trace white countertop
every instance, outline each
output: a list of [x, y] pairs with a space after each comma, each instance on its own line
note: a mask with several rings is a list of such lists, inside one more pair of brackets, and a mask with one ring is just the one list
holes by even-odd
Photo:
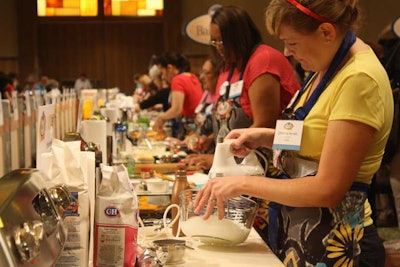
[[[185, 250], [184, 263], [177, 265], [163, 265], [166, 267], [170, 267], [174, 266], [179, 267], [236, 267], [255, 267], [259, 266], [268, 267], [284, 267], [284, 265], [262, 240], [254, 229], [252, 229], [246, 241], [240, 244], [233, 246], [215, 246], [205, 245], [197, 241], [191, 239], [187, 237], [183, 237], [183, 239], [187, 240], [187, 245], [195, 249], [194, 250], [188, 249]], [[171, 235], [165, 232], [156, 236], [152, 236], [143, 237], [144, 232], [147, 233], [154, 233], [153, 228], [146, 229], [146, 231], [141, 231], [142, 228], [139, 228], [139, 237], [138, 242], [145, 245], [153, 240], [167, 238], [171, 238]]]
[[[185, 237], [183, 239], [187, 240], [187, 245], [194, 248], [194, 250], [188, 249], [185, 250], [184, 263], [177, 265], [163, 265], [166, 267], [176, 266], [177, 267], [235, 267], [245, 267], [249, 266], [254, 267], [260, 266], [267, 267], [284, 267], [284, 265], [270, 249], [254, 229], [252, 229], [246, 241], [240, 244], [233, 246], [215, 246], [205, 245], [195, 240]], [[144, 227], [139, 228], [138, 243], [143, 246], [148, 246], [153, 240], [167, 238], [173, 238], [170, 229], [159, 232], [155, 232], [153, 227]], [[201, 173], [195, 173], [188, 176], [188, 181], [196, 183], [197, 187], [201, 187], [208, 181], [208, 175]]]

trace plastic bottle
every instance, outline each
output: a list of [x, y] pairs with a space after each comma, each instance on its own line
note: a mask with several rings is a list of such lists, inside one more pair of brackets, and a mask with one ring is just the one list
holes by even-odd
[[126, 129], [125, 125], [121, 123], [117, 123], [116, 125], [115, 132], [115, 146], [116, 144], [115, 157], [116, 159], [121, 160], [121, 153], [122, 151], [126, 151], [125, 143], [126, 141]]
[[132, 153], [128, 153], [127, 156], [127, 166], [128, 174], [130, 178], [134, 178], [135, 172], [135, 164], [134, 155]]
[[[187, 178], [186, 167], [183, 165], [178, 165], [178, 168], [175, 173], [175, 180], [173, 184], [171, 198], [171, 204], [177, 204], [179, 207], [180, 203], [179, 196], [181, 192], [185, 190], [190, 188]], [[178, 222], [172, 226], [172, 230], [173, 236], [177, 236], [178, 228]], [[172, 209], [171, 212], [171, 219], [174, 220], [178, 213], [178, 209]], [[184, 235], [181, 230], [178, 236], [184, 236]]]

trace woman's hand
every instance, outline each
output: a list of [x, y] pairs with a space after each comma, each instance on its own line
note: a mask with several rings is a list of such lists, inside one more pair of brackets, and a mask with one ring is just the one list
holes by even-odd
[[165, 122], [165, 121], [161, 116], [160, 114], [156, 119], [152, 127], [153, 130], [159, 133], [165, 132], [164, 131], [163, 126]]
[[227, 135], [225, 139], [234, 139], [231, 145], [232, 152], [235, 156], [243, 158], [249, 154], [250, 150], [256, 149], [260, 147], [272, 147], [273, 138], [275, 130], [268, 128], [245, 128], [241, 129], [237, 129], [233, 130]]
[[224, 201], [236, 197], [240, 195], [240, 189], [244, 180], [244, 177], [218, 177], [210, 180], [200, 189], [198, 193], [194, 204], [195, 208], [194, 212], [199, 213], [207, 204], [207, 209], [205, 214], [203, 218], [205, 219], [209, 218], [213, 211], [215, 204], [218, 208], [218, 215], [219, 219], [224, 219]]
[[184, 141], [188, 149], [194, 152], [204, 152], [208, 150], [210, 146], [213, 141], [213, 139], [212, 137], [210, 138], [206, 136], [202, 135], [203, 136], [199, 136], [195, 134], [190, 134], [192, 135], [187, 136]]
[[186, 146], [186, 144], [181, 140], [177, 138], [172, 137], [168, 137], [164, 140], [168, 141], [170, 147], [182, 146]]
[[189, 155], [182, 161], [189, 166], [195, 166], [198, 170], [202, 169], [204, 170], [208, 170], [211, 168], [213, 161], [214, 155], [212, 154], [193, 154]]

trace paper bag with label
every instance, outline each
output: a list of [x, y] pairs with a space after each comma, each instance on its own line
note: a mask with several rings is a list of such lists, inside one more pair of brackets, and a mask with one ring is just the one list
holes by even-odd
[[130, 266], [134, 266], [136, 259], [138, 224], [138, 198], [130, 181], [128, 173], [126, 169], [123, 165], [111, 166], [102, 165], [102, 180], [100, 184], [96, 198], [95, 219], [95, 235], [94, 258], [94, 266], [113, 266], [117, 267]]
[[[54, 183], [62, 183], [66, 184], [71, 193], [71, 197], [72, 201], [70, 207], [64, 212], [64, 223], [67, 228], [67, 241], [63, 250], [55, 266], [60, 267], [74, 267], [87, 266], [88, 262], [89, 234], [89, 209], [88, 174], [85, 170], [91, 166], [94, 170], [94, 152], [80, 152], [80, 141], [74, 142], [64, 142], [54, 138], [52, 145], [51, 157], [48, 157], [49, 163], [48, 174]], [[84, 159], [83, 153], [90, 153], [92, 160]]]

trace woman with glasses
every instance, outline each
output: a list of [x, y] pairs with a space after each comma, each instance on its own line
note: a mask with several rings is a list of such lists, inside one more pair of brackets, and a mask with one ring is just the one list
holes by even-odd
[[[281, 52], [263, 43], [261, 35], [250, 16], [242, 7], [231, 5], [226, 5], [216, 9], [211, 19], [210, 30], [211, 45], [215, 48], [214, 55], [219, 58], [222, 65], [222, 69], [216, 86], [219, 98], [214, 106], [213, 119], [214, 142], [222, 142], [227, 133], [233, 129], [253, 127], [274, 127], [277, 119], [290, 100], [293, 94], [299, 87], [294, 71], [290, 63]], [[214, 158], [214, 154], [197, 154], [187, 156], [186, 162], [199, 168], [210, 169]], [[265, 202], [260, 203], [259, 215], [254, 226], [261, 236], [266, 239], [268, 235], [267, 218], [267, 206]], [[279, 176], [280, 172], [273, 167], [272, 160], [272, 149], [260, 149], [260, 153], [269, 160], [268, 176]], [[263, 165], [267, 164], [263, 160], [259, 160]]]
[[[283, 108], [287, 105], [293, 94], [299, 87], [293, 70], [289, 62], [281, 52], [263, 43], [260, 33], [247, 11], [238, 6], [226, 5], [216, 9], [211, 19], [210, 30], [211, 44], [214, 48], [215, 57], [220, 59], [222, 70], [219, 76], [216, 88], [219, 98], [214, 110], [214, 137], [220, 141], [231, 129], [253, 127], [273, 127]], [[210, 169], [213, 159], [213, 154], [202, 154], [200, 155], [190, 155], [187, 160], [189, 165], [196, 165], [204, 169]]]
[[[283, 115], [284, 120], [278, 120], [275, 128], [258, 128], [233, 130], [226, 138], [233, 139], [231, 147], [235, 155], [242, 157], [251, 149], [262, 147], [281, 149], [277, 162], [286, 173], [288, 179], [272, 179], [264, 177], [224, 177], [210, 180], [201, 190], [195, 203], [197, 212], [208, 203], [213, 203], [222, 208], [224, 200], [244, 194], [268, 200], [278, 205], [280, 217], [270, 218], [270, 222], [279, 224], [269, 244], [286, 266], [384, 266], [385, 254], [382, 244], [372, 224], [366, 199], [368, 187], [374, 174], [379, 168], [391, 128], [393, 116], [393, 99], [388, 76], [372, 49], [353, 33], [360, 13], [357, 0], [272, 0], [267, 8], [266, 14], [268, 31], [284, 41], [285, 55], [293, 56], [310, 75]], [[213, 205], [208, 205], [206, 218], [210, 215]]]
[[215, 148], [214, 136], [213, 133], [212, 112], [215, 104], [218, 99], [219, 95], [216, 91], [216, 87], [220, 71], [219, 64], [213, 57], [209, 57], [203, 63], [199, 78], [201, 82], [203, 90], [203, 94], [200, 102], [195, 110], [195, 119], [194, 119], [196, 127], [194, 133], [188, 136], [185, 140], [185, 142], [189, 150], [198, 153], [213, 153]]

